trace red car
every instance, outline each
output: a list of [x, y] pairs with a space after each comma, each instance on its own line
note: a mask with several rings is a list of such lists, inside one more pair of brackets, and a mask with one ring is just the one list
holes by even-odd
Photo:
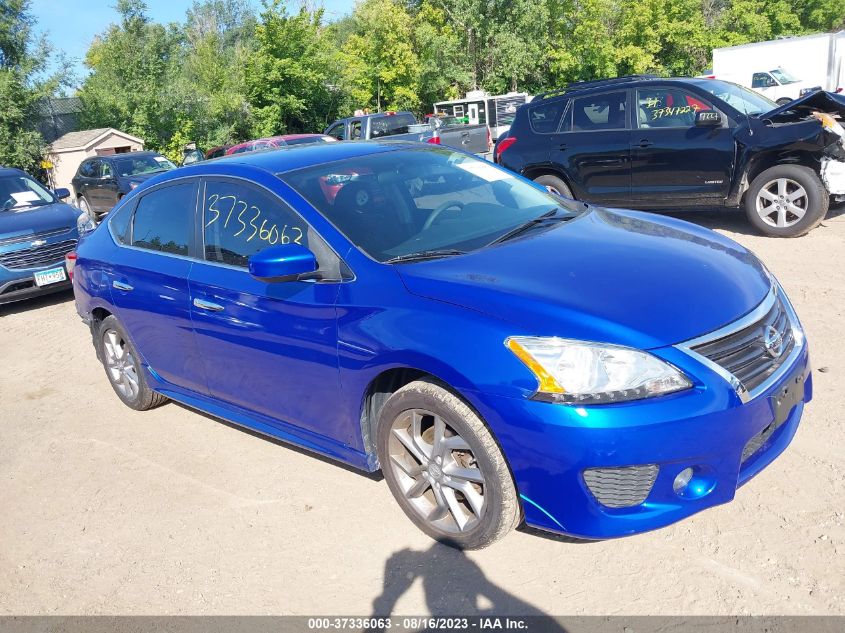
[[249, 141], [235, 145], [227, 149], [225, 154], [229, 155], [257, 150], [295, 145], [317, 143], [335, 142], [335, 138], [322, 134], [288, 134]]

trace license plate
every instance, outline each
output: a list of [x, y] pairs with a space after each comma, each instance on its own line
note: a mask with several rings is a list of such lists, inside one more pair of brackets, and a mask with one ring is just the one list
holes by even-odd
[[39, 287], [65, 281], [67, 278], [65, 271], [63, 267], [59, 267], [34, 273], [34, 280], [37, 286]]
[[783, 383], [781, 388], [777, 393], [770, 397], [774, 416], [774, 425], [779, 426], [784, 423], [794, 407], [804, 399], [804, 384], [806, 377], [804, 368], [803, 367], [796, 371]]

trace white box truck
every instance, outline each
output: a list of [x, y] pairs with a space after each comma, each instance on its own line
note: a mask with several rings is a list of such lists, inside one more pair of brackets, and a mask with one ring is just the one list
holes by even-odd
[[717, 49], [713, 49], [713, 76], [751, 88], [779, 103], [786, 103], [813, 89], [820, 89], [832, 92], [842, 92], [845, 87], [845, 30], [834, 33], [825, 33], [767, 41]]

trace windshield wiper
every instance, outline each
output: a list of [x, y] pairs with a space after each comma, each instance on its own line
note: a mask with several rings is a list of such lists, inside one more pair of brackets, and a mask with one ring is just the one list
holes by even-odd
[[572, 215], [558, 216], [560, 209], [555, 207], [546, 212], [540, 216], [527, 221], [505, 233], [488, 244], [490, 246], [509, 240], [522, 234], [533, 227], [551, 220], [561, 221], [571, 219]]
[[454, 249], [440, 249], [438, 250], [425, 250], [417, 252], [400, 255], [387, 260], [383, 263], [394, 263], [416, 261], [428, 259], [433, 259], [445, 257], [454, 256], [465, 254], [465, 251]]

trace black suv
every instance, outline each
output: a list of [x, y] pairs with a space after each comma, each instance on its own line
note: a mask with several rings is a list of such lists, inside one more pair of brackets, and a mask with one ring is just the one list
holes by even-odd
[[819, 110], [845, 116], [845, 96], [818, 91], [780, 107], [766, 98], [743, 87], [720, 80], [633, 76], [575, 84], [538, 96], [518, 110], [508, 134], [497, 142], [494, 158], [498, 163], [539, 183], [564, 196], [605, 205], [654, 210], [699, 207], [745, 207], [749, 220], [765, 234], [786, 237], [802, 235], [818, 225], [827, 213], [831, 194], [845, 194], [845, 184], [832, 174], [841, 172], [845, 164], [826, 169], [826, 163], [845, 161], [845, 132], [835, 118]]
[[94, 221], [98, 221], [111, 210], [118, 200], [145, 180], [158, 173], [176, 168], [172, 162], [155, 152], [143, 151], [88, 158], [81, 163], [72, 181], [76, 203], [81, 210], [89, 215]]

